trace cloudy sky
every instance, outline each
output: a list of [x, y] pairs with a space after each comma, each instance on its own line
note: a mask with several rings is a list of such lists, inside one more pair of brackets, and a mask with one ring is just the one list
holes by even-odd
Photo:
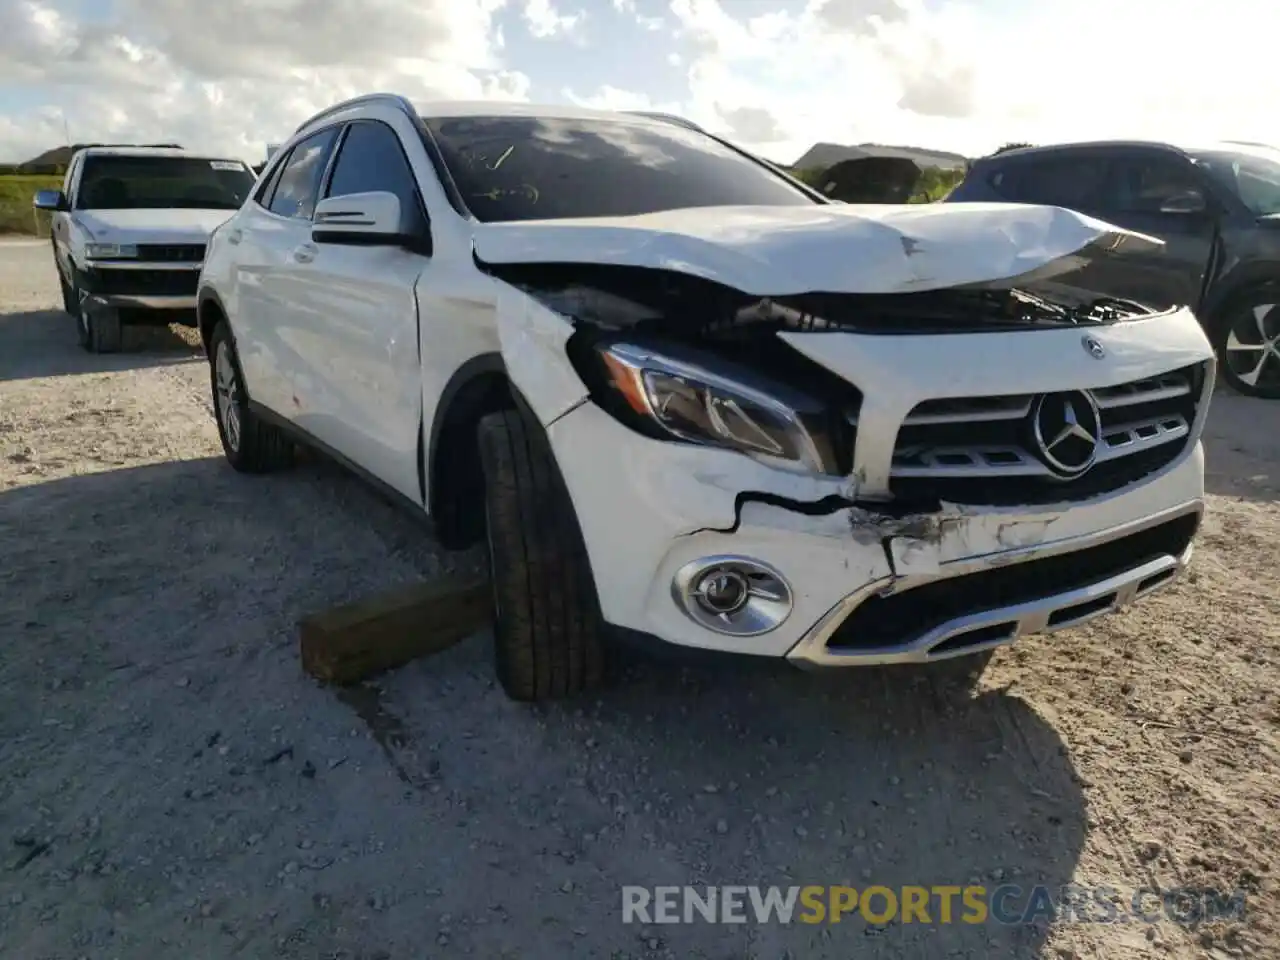
[[23, 160], [66, 139], [171, 140], [260, 160], [265, 142], [281, 139], [312, 112], [356, 93], [387, 89], [413, 98], [491, 98], [578, 103], [609, 108], [657, 108], [681, 113], [787, 164], [816, 141], [910, 144], [976, 154], [1011, 140], [1040, 142], [1114, 136], [1184, 139], [1249, 139], [1280, 143], [1280, 74], [1274, 67], [1280, 5], [1258, 0], [781, 0], [0, 0], [0, 161]]

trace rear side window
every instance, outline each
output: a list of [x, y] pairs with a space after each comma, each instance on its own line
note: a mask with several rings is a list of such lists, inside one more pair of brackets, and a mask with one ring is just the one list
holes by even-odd
[[1062, 156], [1040, 160], [1027, 160], [1007, 166], [991, 174], [990, 185], [1004, 198], [1015, 202], [1050, 205], [1078, 209], [1097, 208], [1106, 176], [1106, 161], [1092, 157], [1071, 157]]
[[406, 213], [420, 207], [415, 177], [395, 132], [388, 125], [375, 121], [362, 121], [351, 124], [339, 150], [325, 197], [334, 197], [374, 191], [392, 192], [399, 199], [402, 212]]
[[275, 214], [295, 219], [310, 220], [314, 212], [321, 181], [337, 132], [337, 128], [328, 128], [310, 136], [296, 144], [283, 166], [267, 208]]
[[283, 170], [288, 162], [289, 157], [287, 153], [274, 168], [259, 188], [255, 196], [256, 202], [264, 207], [268, 207]]

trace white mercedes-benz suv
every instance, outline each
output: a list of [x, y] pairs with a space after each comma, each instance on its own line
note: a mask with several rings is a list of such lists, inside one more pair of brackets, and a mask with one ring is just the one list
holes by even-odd
[[209, 233], [243, 204], [256, 180], [252, 170], [241, 160], [185, 151], [179, 147], [105, 146], [81, 148], [71, 158], [62, 189], [40, 190], [33, 199], [34, 206], [51, 214], [51, 240], [65, 310], [76, 319], [81, 347], [92, 352], [116, 352], [122, 347], [122, 327], [127, 324], [195, 324], [196, 288]]
[[296, 443], [329, 453], [432, 522], [448, 548], [487, 540], [494, 591], [497, 672], [509, 696], [523, 701], [571, 695], [600, 681], [613, 642], [646, 639], [658, 647], [781, 658], [803, 667], [913, 664], [963, 688], [1001, 644], [1088, 621], [1170, 584], [1186, 565], [1202, 513], [1203, 459], [1200, 437], [1214, 380], [1213, 350], [1188, 309], [1158, 311], [1105, 295], [1117, 271], [1145, 268], [1160, 242], [1060, 208], [1006, 204], [859, 206], [835, 204], [729, 144], [674, 118], [489, 103], [413, 104], [376, 94], [340, 104], [308, 120], [276, 154], [249, 200], [212, 238], [199, 286], [199, 313], [225, 455], [236, 469], [255, 473], [285, 466]]

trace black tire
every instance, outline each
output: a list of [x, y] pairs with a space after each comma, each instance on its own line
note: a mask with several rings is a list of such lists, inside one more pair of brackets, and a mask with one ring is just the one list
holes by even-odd
[[85, 309], [74, 268], [69, 282], [59, 273], [65, 309], [76, 323], [78, 343], [86, 352], [104, 354], [120, 352], [123, 346], [123, 324], [118, 310], [106, 308]]
[[[1260, 349], [1264, 340], [1280, 336], [1280, 284], [1270, 283], [1253, 288], [1232, 299], [1215, 315], [1211, 330], [1212, 343], [1219, 362], [1218, 367], [1222, 379], [1235, 391], [1246, 396], [1267, 399], [1280, 399], [1280, 359]], [[1261, 355], [1262, 375], [1257, 382], [1250, 383], [1248, 375], [1255, 359]], [[1233, 343], [1239, 346], [1259, 345], [1259, 350], [1231, 349]], [[1254, 312], [1262, 307], [1270, 307], [1260, 321]]]
[[600, 685], [605, 677], [602, 619], [589, 561], [576, 514], [544, 432], [523, 414], [510, 409], [483, 417], [479, 427], [479, 443], [485, 481], [486, 523], [495, 608], [495, 656], [498, 678], [510, 699], [527, 702], [567, 698]]
[[[256, 417], [249, 408], [237, 354], [226, 321], [218, 321], [209, 343], [210, 376], [215, 419], [226, 458], [232, 467], [240, 472], [258, 474], [278, 470], [292, 464], [294, 445], [279, 428]], [[225, 395], [219, 386], [220, 361], [221, 360], [230, 366], [222, 372], [230, 377]], [[228, 425], [234, 410], [234, 425]]]
[[123, 324], [118, 310], [106, 308], [87, 310], [82, 309], [78, 322], [82, 346], [91, 353], [104, 354], [121, 352], [123, 344]]

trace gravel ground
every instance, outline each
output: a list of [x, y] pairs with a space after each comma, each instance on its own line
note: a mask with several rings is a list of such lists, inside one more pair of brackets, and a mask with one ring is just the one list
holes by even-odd
[[[341, 697], [305, 678], [296, 660], [297, 617], [455, 564], [381, 501], [335, 467], [313, 462], [273, 478], [242, 478], [223, 464], [209, 407], [206, 368], [191, 345], [169, 330], [135, 337], [131, 352], [109, 359], [82, 354], [58, 302], [47, 245], [9, 241], [0, 250], [0, 956], [18, 958], [491, 958], [1208, 957], [1280, 955], [1277, 879], [1280, 598], [1280, 407], [1219, 393], [1208, 439], [1211, 499], [1205, 534], [1188, 580], [1120, 617], [1001, 652], [974, 701], [948, 708], [908, 679], [876, 671], [815, 676], [767, 668], [717, 674], [648, 666], [591, 702], [535, 710], [508, 703], [493, 683], [486, 635]], [[693, 925], [623, 925], [622, 884], [1063, 884], [1071, 881], [1130, 890], [1153, 883], [1245, 890], [1244, 923], [985, 924]]]

